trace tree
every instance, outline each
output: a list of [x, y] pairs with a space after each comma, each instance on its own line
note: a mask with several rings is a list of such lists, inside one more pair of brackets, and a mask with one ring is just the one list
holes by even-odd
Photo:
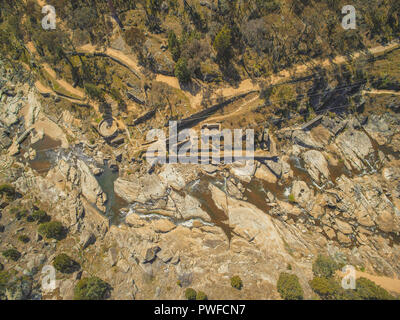
[[178, 39], [174, 31], [170, 31], [168, 35], [168, 47], [172, 55], [174, 61], [177, 62], [180, 57], [181, 53], [180, 44]]
[[232, 44], [231, 41], [232, 37], [231, 34], [231, 30], [225, 25], [219, 32], [216, 36], [213, 43], [214, 48], [217, 52], [219, 58], [226, 61], [230, 59], [231, 53], [231, 48]]
[[191, 75], [187, 65], [187, 60], [184, 58], [180, 58], [175, 65], [175, 68], [174, 73], [180, 82], [185, 83], [189, 82], [191, 78]]
[[84, 278], [79, 281], [76, 286], [74, 290], [74, 300], [105, 300], [107, 297], [111, 289], [110, 285], [101, 279], [97, 277], [91, 277], [89, 278]]
[[313, 272], [316, 277], [322, 277], [329, 278], [333, 276], [336, 271], [339, 267], [338, 265], [331, 257], [322, 255], [318, 255], [317, 259], [314, 262], [312, 268]]
[[299, 282], [299, 280], [297, 276], [293, 274], [289, 274], [284, 272], [282, 272], [279, 277], [277, 284], [277, 289], [281, 296], [284, 300], [302, 300], [303, 298], [303, 290]]

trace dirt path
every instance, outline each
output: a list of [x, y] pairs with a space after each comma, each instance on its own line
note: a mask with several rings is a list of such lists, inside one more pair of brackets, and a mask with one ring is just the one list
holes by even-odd
[[42, 65], [44, 69], [53, 79], [56, 82], [64, 89], [74, 95], [82, 99], [85, 98], [85, 94], [82, 90], [75, 88], [70, 84], [64, 80], [62, 79], [57, 79], [57, 77], [56, 73], [47, 63], [43, 63]]
[[400, 95], [400, 91], [384, 90], [370, 90], [372, 91], [363, 90], [363, 94], [374, 94], [378, 95], [382, 94], [393, 95]]
[[363, 277], [375, 282], [375, 283], [388, 291], [395, 293], [400, 294], [400, 279], [393, 279], [388, 277], [372, 275], [364, 272], [358, 271], [356, 271], [356, 277], [358, 278]]
[[[288, 69], [283, 70], [277, 74], [261, 80], [266, 80], [272, 85], [273, 85], [290, 78], [292, 74], [303, 74], [307, 72], [310, 64], [319, 65], [323, 67], [327, 67], [333, 64], [344, 64], [347, 60], [347, 56], [338, 56], [332, 60], [330, 59], [319, 60], [321, 59], [314, 59], [304, 64], [300, 64]], [[213, 96], [213, 99], [220, 95], [224, 98], [228, 96], [238, 95], [242, 93], [254, 90], [260, 90], [259, 85], [250, 79], [245, 79], [240, 83], [238, 87], [228, 87], [218, 89]], [[111, 57], [125, 64], [139, 73], [139, 66], [135, 59], [115, 49], [108, 48], [103, 52]], [[156, 77], [156, 81], [164, 82], [174, 88], [181, 89], [179, 82], [176, 77], [162, 75], [158, 74]], [[369, 49], [370, 53], [375, 55], [400, 46], [398, 42], [394, 42], [386, 46], [379, 46]], [[199, 107], [201, 103], [202, 97], [201, 93], [194, 95], [186, 91], [183, 91], [188, 98], [193, 108]], [[91, 53], [100, 52], [93, 45], [89, 44], [79, 48], [78, 50], [82, 52]], [[353, 54], [353, 58], [357, 58], [366, 53], [362, 51]]]
[[[59, 86], [65, 90], [73, 95], [74, 95], [80, 99], [84, 99], [85, 97], [85, 93], [81, 90], [72, 86], [72, 85], [62, 79], [57, 79], [57, 77], [56, 73], [47, 63], [43, 63], [42, 66], [47, 74], [52, 78], [51, 80], [55, 81]], [[43, 93], [48, 93], [49, 89], [44, 86], [40, 81], [36, 81], [35, 85], [38, 90]], [[37, 52], [33, 42], [28, 42], [27, 44], [26, 42], [26, 47], [31, 54], [31, 55], [35, 55]]]
[[258, 95], [249, 100], [244, 102], [238, 109], [231, 113], [225, 115], [217, 116], [211, 118], [207, 118], [203, 121], [212, 122], [220, 121], [222, 120], [233, 117], [233, 116], [237, 116], [241, 114], [247, 110], [242, 110], [245, 108], [258, 99], [259, 99]]
[[44, 85], [39, 81], [36, 81], [35, 84], [36, 89], [40, 92], [38, 93], [45, 94], [50, 94], [54, 92], [49, 88]]

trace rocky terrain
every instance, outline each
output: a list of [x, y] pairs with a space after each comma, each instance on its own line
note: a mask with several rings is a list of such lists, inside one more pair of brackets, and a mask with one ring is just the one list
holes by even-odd
[[[346, 29], [341, 25], [343, 1], [263, 0], [152, 0], [18, 1], [0, 0], [0, 299], [188, 299], [197, 290], [196, 299], [348, 299], [389, 299], [400, 296], [400, 48], [400, 6], [397, 0], [353, 0], [357, 15], [357, 29]], [[168, 131], [169, 122], [177, 121], [177, 130], [190, 129], [198, 136], [203, 129], [215, 135], [226, 129], [254, 129], [256, 159], [217, 164], [156, 164], [146, 161], [146, 151], [158, 141], [148, 138], [152, 129], [164, 130], [162, 141], [172, 145], [173, 133]], [[355, 267], [361, 290], [343, 293], [338, 270], [347, 264]], [[50, 290], [45, 286], [49, 266], [55, 268], [56, 287]], [[55, 19], [56, 29], [43, 27], [42, 19]], [[54, 5], [55, 16], [45, 16], [44, 5]], [[332, 295], [319, 294], [318, 287], [332, 289]], [[369, 279], [391, 293], [380, 291]], [[278, 283], [289, 283], [289, 290]]]
[[[18, 294], [24, 298], [72, 299], [74, 286], [81, 277], [96, 275], [112, 286], [111, 299], [182, 299], [183, 288], [190, 287], [205, 291], [210, 299], [277, 299], [276, 283], [280, 273], [291, 266], [291, 272], [298, 276], [307, 298], [314, 297], [307, 281], [312, 279], [311, 263], [319, 253], [327, 253], [338, 262], [352, 265], [366, 272], [395, 279], [400, 276], [400, 210], [400, 115], [389, 110], [379, 115], [324, 116], [307, 128], [289, 127], [271, 132], [266, 128], [262, 138], [272, 155], [270, 159], [257, 161], [253, 171], [244, 176], [239, 162], [228, 166], [168, 164], [152, 168], [131, 149], [123, 145], [119, 148], [99, 142], [92, 145], [83, 135], [79, 143], [72, 142], [71, 136], [80, 136], [80, 122], [66, 111], [56, 116], [46, 113], [47, 104], [55, 103], [39, 96], [31, 80], [20, 82], [21, 78], [2, 69], [1, 108], [1, 182], [12, 184], [21, 196], [10, 203], [4, 200], [1, 205], [1, 251], [16, 247], [22, 254], [17, 262], [1, 257], [4, 267], [34, 280], [31, 288], [22, 288]], [[62, 240], [44, 240], [37, 232], [37, 227], [14, 215], [11, 209], [16, 206], [30, 211], [39, 208], [64, 225], [68, 232]], [[44, 293], [40, 286], [43, 275], [40, 271], [43, 266], [51, 263], [55, 255], [64, 251], [80, 263], [81, 270], [69, 275], [57, 273], [57, 290]], [[229, 278], [239, 274], [243, 281], [243, 290], [232, 289]], [[20, 234], [28, 235], [30, 242], [25, 244], [15, 238]]]

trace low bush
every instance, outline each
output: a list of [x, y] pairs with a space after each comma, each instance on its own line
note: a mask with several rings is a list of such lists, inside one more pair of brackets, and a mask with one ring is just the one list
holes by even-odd
[[349, 289], [347, 290], [343, 289], [339, 282], [332, 278], [326, 278], [316, 277], [310, 281], [310, 285], [313, 291], [317, 294], [324, 300], [392, 300], [396, 298], [394, 297], [383, 288], [377, 285], [372, 281], [365, 278], [360, 278], [356, 280], [356, 290]]
[[317, 259], [313, 262], [312, 268], [313, 272], [316, 277], [323, 277], [328, 278], [333, 276], [335, 272], [339, 269], [339, 266], [331, 257], [322, 255], [318, 255]]
[[372, 281], [368, 279], [364, 278], [360, 278], [356, 280], [356, 295], [362, 300], [391, 300], [395, 299], [392, 295], [388, 293], [385, 289], [376, 284]]
[[39, 234], [46, 237], [46, 238], [59, 240], [63, 238], [65, 230], [61, 222], [55, 221], [51, 222], [46, 222], [42, 224], [40, 224], [38, 230]]
[[28, 236], [24, 235], [19, 235], [18, 238], [18, 240], [24, 243], [28, 243], [30, 240], [30, 238]]
[[337, 282], [332, 278], [316, 277], [310, 281], [310, 285], [311, 289], [323, 299], [326, 300], [332, 300], [341, 299], [344, 293], [342, 288], [341, 287], [338, 282]]
[[12, 185], [6, 184], [1, 184], [0, 187], [0, 195], [6, 195], [7, 197], [11, 197], [15, 196], [16, 192], [14, 187]]
[[17, 261], [21, 256], [20, 252], [17, 250], [13, 248], [12, 249], [8, 249], [2, 252], [2, 254], [5, 258], [10, 259], [14, 261]]
[[196, 300], [208, 300], [208, 298], [206, 294], [204, 292], [200, 291], [199, 291], [196, 296]]
[[30, 216], [34, 219], [32, 220], [39, 222], [37, 223], [42, 223], [50, 221], [50, 216], [48, 216], [46, 212], [42, 210], [37, 210]]
[[185, 296], [187, 300], [196, 300], [197, 293], [194, 289], [190, 288], [187, 288], [185, 291]]
[[289, 274], [284, 272], [282, 272], [279, 277], [277, 284], [277, 289], [281, 296], [283, 300], [302, 300], [303, 298], [303, 290], [299, 282], [299, 280], [297, 276], [293, 274]]
[[97, 277], [91, 277], [89, 278], [84, 278], [79, 281], [76, 286], [74, 290], [74, 300], [105, 300], [108, 296], [111, 289], [110, 285], [101, 279]]
[[241, 290], [243, 286], [243, 283], [240, 277], [238, 276], [233, 276], [231, 279], [231, 286], [236, 289]]
[[15, 216], [17, 220], [20, 220], [28, 215], [28, 211], [27, 210], [16, 207], [12, 207], [14, 208], [10, 208], [9, 213]]
[[76, 271], [80, 268], [79, 264], [71, 258], [66, 254], [63, 253], [58, 255], [54, 258], [53, 263], [54, 268], [60, 272], [65, 273], [72, 273]]

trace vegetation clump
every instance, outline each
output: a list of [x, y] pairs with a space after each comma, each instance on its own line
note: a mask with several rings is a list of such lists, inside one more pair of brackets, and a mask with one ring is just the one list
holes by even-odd
[[231, 55], [231, 49], [232, 45], [231, 42], [232, 38], [231, 31], [225, 24], [216, 36], [214, 40], [213, 46], [217, 52], [219, 58], [223, 60], [229, 60], [229, 59]]
[[14, 261], [18, 261], [21, 256], [21, 253], [17, 250], [13, 248], [9, 249], [8, 249], [2, 252], [2, 254], [5, 258], [10, 259]]
[[30, 238], [28, 236], [24, 235], [19, 235], [18, 238], [19, 241], [24, 243], [28, 243], [30, 240]]
[[54, 258], [53, 265], [57, 271], [64, 273], [72, 273], [78, 270], [79, 268], [79, 264], [66, 254], [64, 253], [58, 255]]
[[39, 222], [37, 223], [42, 223], [50, 221], [50, 216], [48, 216], [46, 212], [42, 210], [37, 210], [33, 212], [31, 216], [33, 220]]
[[97, 277], [91, 277], [89, 278], [84, 278], [79, 281], [76, 286], [74, 290], [74, 300], [105, 300], [108, 296], [112, 287], [107, 283], [101, 279]]
[[315, 277], [323, 277], [328, 278], [333, 276], [335, 272], [339, 269], [339, 266], [331, 257], [322, 255], [318, 255], [317, 259], [313, 262], [312, 269]]
[[277, 289], [281, 296], [283, 300], [302, 300], [303, 298], [303, 290], [299, 282], [299, 280], [297, 276], [293, 274], [289, 274], [284, 272], [282, 272], [279, 277], [277, 284]]
[[197, 292], [192, 288], [187, 288], [185, 291], [185, 296], [187, 300], [196, 300], [197, 294]]
[[174, 72], [179, 81], [183, 83], [188, 83], [186, 82], [190, 81], [191, 75], [187, 65], [187, 60], [184, 58], [179, 58], [179, 59], [175, 65], [175, 70]]
[[206, 294], [202, 291], [198, 291], [196, 296], [196, 300], [208, 300], [208, 298]]
[[16, 192], [14, 187], [12, 185], [6, 184], [1, 184], [0, 187], [0, 195], [5, 195], [10, 198], [15, 196]]
[[233, 276], [231, 279], [231, 286], [236, 289], [241, 290], [243, 286], [243, 283], [240, 277], [238, 276]]
[[51, 221], [53, 222], [46, 222], [42, 224], [40, 224], [38, 229], [38, 233], [43, 236], [50, 239], [55, 239], [59, 240], [63, 238], [65, 230], [61, 222], [55, 221]]

